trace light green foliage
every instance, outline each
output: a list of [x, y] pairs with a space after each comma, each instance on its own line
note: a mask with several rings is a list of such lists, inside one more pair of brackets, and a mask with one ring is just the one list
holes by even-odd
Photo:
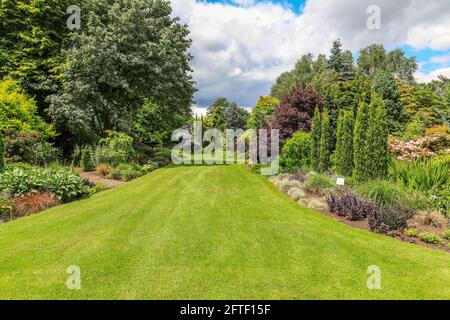
[[247, 124], [247, 128], [259, 129], [263, 127], [263, 125], [270, 121], [279, 103], [279, 99], [268, 96], [261, 96], [252, 111], [248, 119]]
[[305, 186], [308, 190], [319, 189], [324, 189], [328, 188], [333, 187], [333, 184], [328, 176], [321, 174], [312, 174], [308, 179], [305, 184]]
[[405, 131], [402, 137], [402, 140], [407, 141], [416, 140], [423, 136], [425, 132], [425, 128], [422, 122], [419, 117], [415, 117], [405, 126]]
[[331, 143], [332, 135], [332, 130], [329, 117], [327, 112], [322, 113], [321, 128], [320, 144], [319, 151], [319, 172], [325, 172], [330, 168], [331, 164], [331, 157], [332, 147]]
[[321, 116], [320, 112], [318, 108], [316, 108], [314, 114], [313, 121], [312, 119], [311, 138], [311, 150], [310, 154], [311, 158], [311, 164], [313, 168], [315, 171], [319, 171], [320, 150], [321, 124]]
[[341, 110], [338, 122], [337, 139], [335, 158], [336, 167], [336, 171], [340, 174], [347, 176], [351, 176], [353, 171], [353, 163], [354, 159], [353, 150], [353, 137], [354, 121], [353, 110], [346, 110], [348, 111]]
[[139, 165], [132, 163], [122, 163], [112, 170], [112, 172], [107, 176], [110, 178], [123, 180], [121, 181], [129, 181], [141, 176], [146, 173]]
[[443, 240], [437, 235], [433, 233], [427, 232], [423, 232], [418, 234], [419, 239], [427, 243], [441, 245], [443, 244]]
[[413, 237], [417, 237], [419, 233], [417, 229], [411, 228], [407, 228], [409, 229], [405, 229], [403, 232], [406, 236]]
[[429, 191], [434, 187], [438, 188], [447, 184], [450, 182], [449, 174], [449, 166], [447, 163], [432, 159], [427, 160], [420, 160], [406, 161], [394, 160], [390, 162], [389, 169], [389, 173], [392, 178], [402, 185], [408, 188], [425, 192]]
[[168, 114], [189, 114], [194, 90], [189, 64], [191, 57], [188, 52], [191, 42], [188, 38], [189, 30], [176, 19], [171, 17], [170, 2], [163, 0], [148, 1], [144, 0], [120, 0], [112, 2], [104, 1], [86, 0], [87, 13], [83, 11], [83, 32], [74, 36], [76, 45], [71, 48], [65, 57], [64, 76], [61, 91], [51, 97], [50, 113], [54, 121], [61, 125], [65, 125], [70, 131], [81, 136], [95, 135], [103, 138], [107, 130], [118, 130], [130, 133], [133, 129], [135, 113], [145, 99], [156, 102], [158, 106], [169, 106]]
[[303, 192], [301, 188], [297, 187], [292, 187], [288, 192], [288, 196], [294, 200], [297, 201], [305, 197], [305, 193]]
[[371, 180], [357, 187], [357, 191], [359, 195], [365, 198], [371, 199], [375, 201], [378, 205], [382, 206], [391, 205], [395, 205], [408, 206], [409, 203], [408, 198], [408, 194], [403, 190], [396, 184], [392, 182], [385, 180]]
[[442, 236], [444, 236], [442, 237], [448, 240], [450, 240], [450, 230], [448, 230], [444, 232]]
[[89, 190], [83, 183], [82, 179], [71, 172], [70, 169], [61, 167], [50, 167], [46, 168], [32, 167], [24, 166], [26, 167], [17, 167], [6, 170], [0, 174], [0, 188], [1, 190], [14, 196], [21, 196], [33, 192], [43, 192], [47, 191], [51, 193], [62, 202], [67, 202], [89, 195]]
[[135, 151], [133, 147], [133, 138], [129, 136], [124, 133], [113, 131], [107, 131], [107, 137], [100, 140], [99, 145], [95, 150], [97, 163], [104, 163], [113, 165], [117, 165], [121, 163], [127, 163], [133, 160], [135, 155]]
[[440, 186], [433, 186], [428, 193], [429, 199], [429, 205], [433, 208], [441, 212], [450, 218], [450, 184], [447, 179], [447, 182]]
[[80, 168], [85, 172], [89, 171], [93, 171], [97, 168], [96, 167], [93, 157], [93, 152], [91, 147], [86, 146], [82, 148], [81, 153]]
[[311, 157], [310, 153], [311, 149], [311, 136], [309, 133], [301, 132], [296, 132], [293, 137], [286, 141], [282, 149], [280, 161], [280, 165], [288, 171], [293, 173], [303, 168], [309, 167]]
[[58, 87], [61, 71], [60, 67], [63, 63], [61, 49], [66, 48], [72, 33], [67, 28], [65, 22], [68, 16], [66, 12], [69, 5], [76, 4], [83, 7], [83, 1], [74, 2], [67, 0], [37, 1], [13, 0], [1, 0], [0, 7], [0, 79], [8, 76], [18, 81], [25, 89], [28, 94], [36, 97], [40, 114], [42, 114], [48, 105], [45, 101], [46, 96], [55, 92]]
[[55, 132], [52, 125], [48, 125], [45, 121], [36, 114], [37, 110], [35, 100], [24, 93], [21, 87], [15, 82], [11, 80], [0, 81], [0, 129], [13, 129], [21, 133], [34, 134], [42, 138], [55, 137]]

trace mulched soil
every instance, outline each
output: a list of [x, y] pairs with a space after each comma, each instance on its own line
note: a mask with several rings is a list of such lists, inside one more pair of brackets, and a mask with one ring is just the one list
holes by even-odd
[[83, 172], [80, 174], [83, 179], [88, 180], [92, 183], [95, 184], [102, 184], [108, 187], [109, 188], [113, 188], [121, 185], [126, 183], [120, 180], [108, 179], [100, 175], [95, 172]]

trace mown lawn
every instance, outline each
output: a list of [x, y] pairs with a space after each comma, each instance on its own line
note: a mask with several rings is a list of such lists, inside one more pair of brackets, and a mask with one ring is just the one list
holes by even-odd
[[[387, 298], [450, 298], [450, 255], [361, 230], [351, 228], [313, 211], [305, 209], [283, 195], [263, 177], [252, 173], [239, 166], [192, 166], [165, 168], [110, 191], [100, 193], [89, 199], [54, 208], [43, 213], [0, 226], [0, 298], [115, 299], [327, 299], [338, 298], [353, 299], [360, 298], [376, 299]], [[382, 290], [368, 290], [366, 285], [368, 265], [378, 265], [382, 272]], [[81, 290], [69, 290], [66, 286], [68, 275], [65, 270], [71, 265], [78, 265], [81, 269]]]

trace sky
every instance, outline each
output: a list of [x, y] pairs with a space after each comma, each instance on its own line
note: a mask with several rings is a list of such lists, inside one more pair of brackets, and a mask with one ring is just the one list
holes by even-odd
[[[194, 113], [204, 114], [206, 107], [219, 97], [225, 97], [243, 107], [252, 108], [261, 95], [269, 95], [272, 84], [281, 73], [292, 69], [299, 56], [310, 52], [316, 56], [321, 53], [329, 54], [333, 40], [341, 39], [345, 49], [349, 49], [356, 54], [359, 49], [374, 43], [382, 43], [387, 49], [402, 48], [408, 56], [416, 56], [420, 67], [415, 76], [418, 82], [428, 82], [437, 78], [440, 74], [450, 77], [450, 0], [232, 0], [171, 0], [174, 16], [180, 17], [181, 21], [188, 24], [192, 41], [191, 53], [194, 58], [191, 65], [198, 90], [195, 95]], [[367, 21], [372, 21], [374, 11], [368, 12], [368, 8], [375, 5], [379, 8], [380, 28], [368, 28]]]

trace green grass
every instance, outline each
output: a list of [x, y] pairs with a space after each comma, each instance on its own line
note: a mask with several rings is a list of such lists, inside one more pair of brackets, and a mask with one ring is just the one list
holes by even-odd
[[[301, 207], [278, 191], [267, 179], [238, 166], [190, 166], [164, 168], [115, 189], [96, 194], [92, 198], [51, 209], [43, 213], [0, 226], [0, 298], [115, 299], [320, 299], [343, 298], [347, 299], [424, 298], [450, 299], [450, 255], [344, 225], [321, 214]], [[66, 268], [71, 265], [81, 266], [81, 290], [69, 290], [66, 286], [67, 277]], [[367, 290], [367, 267], [376, 264], [382, 271], [381, 290]]]

